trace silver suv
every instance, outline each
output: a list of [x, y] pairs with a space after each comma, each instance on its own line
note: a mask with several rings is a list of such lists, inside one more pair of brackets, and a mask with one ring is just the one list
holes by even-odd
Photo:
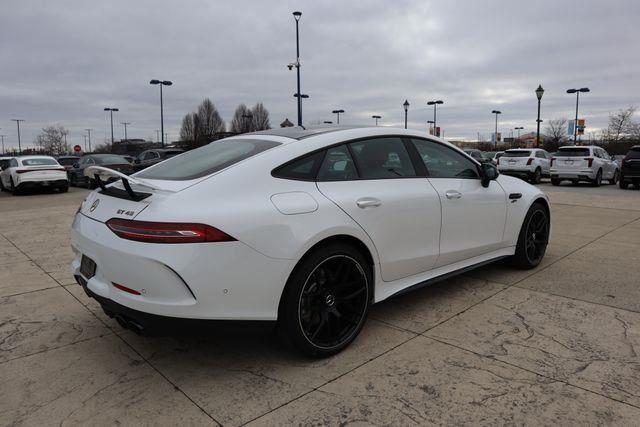
[[601, 185], [603, 179], [608, 181], [611, 185], [617, 183], [619, 176], [619, 165], [615, 161], [605, 150], [600, 147], [594, 146], [565, 146], [559, 148], [555, 155], [551, 160], [551, 183], [556, 186], [563, 180], [569, 180], [575, 184], [581, 181], [586, 181], [597, 187]]

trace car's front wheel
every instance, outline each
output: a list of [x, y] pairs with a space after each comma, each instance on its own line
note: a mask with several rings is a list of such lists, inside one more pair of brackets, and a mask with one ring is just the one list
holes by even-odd
[[526, 269], [530, 269], [536, 267], [541, 261], [545, 254], [549, 236], [549, 216], [544, 206], [539, 202], [532, 205], [524, 219], [519, 235], [515, 253], [510, 259], [511, 264], [517, 268]]
[[611, 185], [615, 185], [618, 181], [619, 177], [619, 173], [618, 169], [616, 169], [613, 176], [612, 177], [609, 181], [609, 182]]
[[288, 341], [298, 350], [305, 354], [317, 357], [325, 357], [338, 353], [350, 344], [360, 332], [365, 323], [371, 299], [373, 284], [371, 267], [362, 253], [352, 246], [344, 243], [332, 243], [311, 252], [297, 266], [288, 281], [284, 291], [279, 311], [278, 327], [282, 338]]

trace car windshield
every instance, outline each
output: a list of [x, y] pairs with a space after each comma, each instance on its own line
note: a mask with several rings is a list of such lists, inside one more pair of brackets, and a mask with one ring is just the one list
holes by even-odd
[[163, 180], [187, 180], [199, 178], [217, 172], [243, 160], [281, 144], [277, 142], [253, 139], [228, 139], [211, 143], [167, 160], [140, 172], [135, 176], [141, 178]]
[[503, 157], [529, 157], [531, 153], [531, 151], [527, 150], [508, 150], [510, 151], [506, 151], [503, 155]]
[[51, 166], [58, 165], [58, 163], [52, 158], [32, 158], [28, 159], [23, 159], [21, 162], [23, 166]]
[[555, 155], [558, 157], [572, 157], [589, 156], [590, 153], [588, 148], [568, 147], [564, 148], [564, 147], [559, 149]]
[[93, 157], [94, 161], [98, 164], [116, 164], [129, 163], [123, 157], [116, 155], [104, 155], [102, 156], [97, 156]]

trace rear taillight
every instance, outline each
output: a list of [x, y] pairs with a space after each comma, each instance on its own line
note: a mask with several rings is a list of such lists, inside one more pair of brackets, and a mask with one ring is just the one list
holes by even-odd
[[122, 285], [114, 282], [112, 282], [113, 286], [118, 289], [125, 292], [135, 295], [141, 295], [141, 293], [140, 292]]
[[554, 162], [556, 159], [555, 157], [552, 157], [550, 161], [550, 167], [552, 167]]
[[124, 239], [149, 243], [163, 243], [167, 244], [180, 243], [193, 243], [216, 242], [235, 241], [236, 239], [221, 231], [213, 227], [204, 224], [184, 223], [169, 223], [138, 221], [113, 218], [105, 223], [115, 234]]
[[593, 162], [594, 158], [588, 157], [590, 158], [585, 158], [583, 159], [588, 161], [588, 167], [592, 167]]
[[20, 174], [30, 172], [49, 171], [66, 171], [66, 169], [61, 167], [59, 168], [53, 168], [33, 169], [20, 169], [16, 170], [16, 173]]
[[532, 164], [533, 160], [533, 158], [529, 158], [527, 162], [527, 166], [530, 166]]

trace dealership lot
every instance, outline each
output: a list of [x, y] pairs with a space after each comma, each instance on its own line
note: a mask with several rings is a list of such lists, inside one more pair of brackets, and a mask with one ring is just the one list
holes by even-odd
[[432, 423], [635, 424], [640, 417], [640, 192], [607, 185], [596, 189], [585, 185], [553, 187], [547, 183], [540, 185], [552, 200], [552, 239], [542, 266], [530, 271], [513, 270], [500, 262], [375, 306], [363, 333], [352, 346], [333, 358], [318, 360], [303, 359], [280, 347], [269, 325], [219, 326], [163, 338], [144, 338], [122, 329], [83, 293], [68, 271], [71, 258], [68, 233], [73, 215], [87, 190], [72, 188], [67, 194], [0, 195], [0, 384], [0, 424], [104, 423], [211, 424], [238, 425], [252, 422], [258, 425], [361, 422], [383, 424], [428, 424]]

